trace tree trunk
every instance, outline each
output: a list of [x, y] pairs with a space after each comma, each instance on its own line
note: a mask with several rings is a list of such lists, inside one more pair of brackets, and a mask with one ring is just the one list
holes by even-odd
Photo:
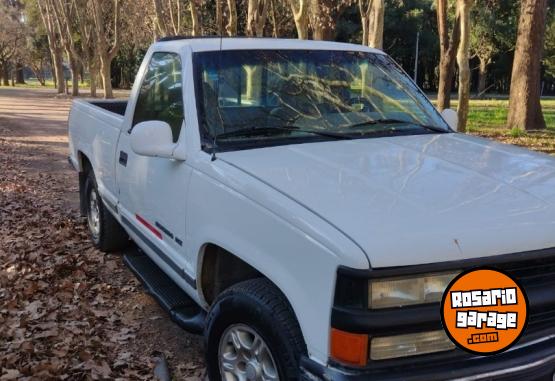
[[237, 28], [238, 20], [237, 9], [236, 4], [236, 0], [228, 0], [229, 16], [228, 15], [229, 19], [226, 29], [229, 36], [236, 36], [237, 34], [238, 26]]
[[43, 60], [41, 59], [39, 64], [32, 64], [31, 63], [30, 68], [33, 72], [33, 73], [39, 82], [41, 86], [45, 86], [44, 67]]
[[56, 35], [52, 11], [53, 13], [52, 4], [39, 1], [37, 3], [45, 29], [47, 33], [47, 37], [52, 59], [55, 82], [58, 94], [65, 94], [65, 80], [63, 72], [62, 53], [60, 45]]
[[546, 125], [540, 102], [541, 94], [541, 61], [543, 50], [546, 24], [547, 0], [522, 0], [517, 39], [514, 58], [510, 90], [509, 111], [507, 123], [508, 128], [513, 128], [531, 130], [545, 129]]
[[312, 28], [314, 40], [334, 41], [336, 34], [336, 24], [338, 17], [342, 10], [335, 3], [336, 0], [310, 0], [310, 21]]
[[[169, 36], [168, 35], [168, 29], [165, 20], [163, 12], [163, 8], [160, 0], [153, 0], [153, 4], [155, 13], [155, 25], [159, 34], [163, 37]], [[171, 14], [171, 10], [170, 8], [170, 12]]]
[[119, 49], [120, 43], [120, 30], [119, 26], [120, 22], [120, 0], [114, 0], [113, 6], [114, 16], [113, 29], [111, 32], [105, 23], [105, 18], [103, 17], [101, 5], [98, 0], [92, 2], [94, 10], [94, 19], [96, 35], [96, 48], [100, 63], [100, 71], [105, 99], [113, 98], [113, 93], [111, 81], [111, 64]]
[[85, 70], [84, 66], [82, 62], [80, 62], [79, 65], [79, 72], [80, 84], [84, 84], [85, 82]]
[[470, 57], [470, 10], [473, 0], [457, 0], [457, 11], [460, 17], [461, 38], [457, 54], [457, 60], [459, 71], [459, 80], [458, 119], [458, 132], [466, 132], [469, 108], [470, 90], [470, 67], [469, 63]]
[[90, 97], [95, 98], [97, 97], [97, 86], [96, 84], [97, 76], [95, 72], [91, 71], [90, 74]]
[[111, 80], [111, 60], [106, 56], [100, 55], [100, 71], [104, 93], [104, 99], [109, 99], [114, 98], [112, 85]]
[[384, 20], [384, 0], [374, 0], [372, 6], [371, 15], [369, 19], [368, 35], [368, 46], [374, 48], [379, 49], [383, 49], [383, 42]]
[[16, 64], [15, 72], [16, 76], [16, 84], [25, 84], [24, 73], [23, 69], [23, 65], [19, 62], [17, 63]]
[[54, 67], [56, 80], [57, 94], [65, 94], [66, 90], [65, 76], [64, 73], [62, 53], [61, 48], [55, 46], [53, 55]]
[[369, 39], [368, 18], [366, 15], [361, 14], [361, 20], [363, 32], [362, 39], [362, 45], [367, 46], [368, 46]]
[[79, 65], [77, 61], [73, 56], [71, 53], [68, 53], [70, 64], [71, 75], [72, 85], [72, 96], [78, 96], [79, 94]]
[[57, 78], [56, 74], [55, 65], [53, 61], [53, 57], [51, 54], [49, 57], [50, 66], [50, 70], [52, 78], [53, 83], [55, 87], [57, 83]]
[[88, 65], [90, 81], [90, 87], [89, 85], [90, 92], [90, 96], [94, 98], [97, 97], [97, 90], [98, 68], [97, 61], [96, 57], [92, 56], [93, 57], [89, 57]]
[[437, 17], [440, 48], [439, 80], [437, 106], [440, 111], [450, 108], [451, 94], [455, 68], [456, 64], [456, 54], [460, 40], [460, 19], [458, 13], [457, 15], [450, 38], [449, 36], [447, 14], [447, 0], [437, 0]]
[[5, 63], [2, 67], [2, 73], [1, 71], [2, 78], [2, 82], [3, 86], [8, 86], [10, 85], [9, 80], [9, 68], [7, 63]]
[[201, 34], [201, 27], [199, 18], [198, 7], [196, 0], [191, 0], [190, 3], [190, 7], [192, 26], [192, 35], [195, 36], [200, 36]]
[[278, 38], [279, 34], [279, 28], [277, 23], [277, 19], [275, 5], [275, 0], [269, 0], [270, 2], [270, 11], [272, 27], [272, 37], [274, 38]]
[[384, 0], [359, 0], [358, 2], [363, 32], [363, 36], [362, 41], [363, 45], [369, 46], [378, 49], [383, 49], [384, 12], [385, 9]]
[[223, 18], [222, 7], [222, 0], [215, 0], [216, 16], [216, 31], [218, 36], [222, 36], [224, 32]]
[[487, 59], [479, 56], [479, 76], [477, 93], [478, 97], [482, 97], [486, 91], [487, 79], [488, 69], [488, 65], [489, 63]]
[[264, 27], [266, 22], [268, 6], [268, 2], [265, 0], [249, 0], [248, 3], [247, 17], [246, 30], [246, 35], [251, 36], [262, 37], [264, 33]]
[[309, 0], [289, 0], [293, 14], [299, 40], [300, 39], [308, 39], [308, 28], [309, 24], [308, 3]]

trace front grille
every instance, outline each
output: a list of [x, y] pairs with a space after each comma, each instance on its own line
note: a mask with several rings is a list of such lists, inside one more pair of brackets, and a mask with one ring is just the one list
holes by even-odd
[[496, 267], [508, 273], [521, 282], [523, 286], [554, 283], [555, 281], [555, 255], [550, 257], [531, 259], [524, 259], [517, 261], [498, 264]]
[[494, 267], [506, 272], [519, 282], [524, 289], [528, 296], [530, 306], [528, 326], [526, 330], [525, 337], [530, 337], [535, 333], [549, 329], [555, 331], [555, 297], [555, 255], [550, 257], [527, 259], [497, 264]]

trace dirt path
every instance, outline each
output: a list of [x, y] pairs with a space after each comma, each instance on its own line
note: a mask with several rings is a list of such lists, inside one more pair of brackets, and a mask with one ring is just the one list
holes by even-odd
[[0, 380], [21, 379], [153, 379], [153, 369], [157, 357], [164, 353], [175, 380], [201, 380], [203, 372], [202, 338], [188, 334], [173, 324], [152, 298], [145, 294], [141, 286], [123, 264], [119, 255], [104, 255], [93, 249], [89, 243], [83, 221], [78, 215], [78, 190], [76, 174], [67, 165], [67, 119], [70, 103], [68, 99], [56, 99], [51, 90], [0, 88], [0, 376]]

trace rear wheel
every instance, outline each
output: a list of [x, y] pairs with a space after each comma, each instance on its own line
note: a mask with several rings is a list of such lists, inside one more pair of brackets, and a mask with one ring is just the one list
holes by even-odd
[[129, 245], [129, 238], [127, 234], [113, 215], [106, 208], [99, 194], [94, 174], [90, 170], [85, 183], [85, 199], [87, 223], [91, 239], [95, 247], [102, 251], [107, 252], [122, 250]]
[[234, 285], [220, 295], [208, 314], [205, 333], [208, 374], [210, 380], [239, 381], [286, 381], [299, 380], [299, 357], [307, 351], [298, 323], [290, 306], [283, 294], [267, 279], [253, 279]]

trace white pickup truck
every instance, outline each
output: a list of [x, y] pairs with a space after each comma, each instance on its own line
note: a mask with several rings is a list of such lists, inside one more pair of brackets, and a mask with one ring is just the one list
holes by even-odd
[[[140, 249], [127, 249], [126, 262], [182, 327], [205, 334], [207, 364], [210, 380], [410, 380], [552, 379], [555, 365], [555, 160], [548, 156], [455, 132], [457, 119], [451, 110], [440, 114], [404, 72], [383, 52], [356, 45], [325, 42], [263, 39], [175, 38], [157, 41], [147, 53], [128, 101], [74, 101], [69, 120], [70, 162], [79, 173], [81, 204], [95, 246], [104, 251], [122, 250], [133, 241]], [[438, 302], [452, 277], [476, 265], [491, 265], [514, 275], [525, 287], [530, 301], [530, 320], [525, 334], [509, 352], [483, 358], [457, 349], [442, 330]]]

